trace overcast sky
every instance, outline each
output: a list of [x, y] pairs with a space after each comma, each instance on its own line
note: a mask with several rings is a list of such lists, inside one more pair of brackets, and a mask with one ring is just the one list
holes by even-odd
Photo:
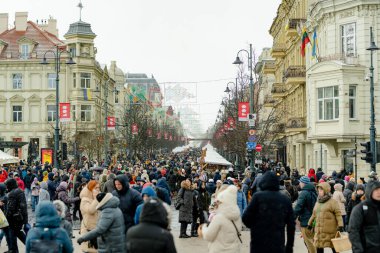
[[[198, 82], [198, 99], [203, 129], [214, 123], [227, 82], [234, 81], [237, 69], [232, 63], [239, 49], [248, 49], [249, 43], [253, 44], [254, 49], [260, 52], [263, 47], [271, 47], [272, 39], [268, 32], [281, 0], [194, 0], [190, 1], [180, 0], [82, 0], [84, 7], [82, 11], [82, 20], [91, 24], [93, 30], [97, 35], [95, 42], [98, 51], [97, 58], [99, 62], [109, 64], [111, 60], [116, 60], [119, 67], [125, 72], [153, 74], [159, 83], [172, 82]], [[1, 0], [1, 12], [9, 13], [11, 25], [14, 20], [14, 12], [19, 11], [27, 11], [29, 15], [29, 20], [48, 19], [50, 15], [57, 19], [60, 38], [68, 31], [69, 24], [79, 20], [78, 0]], [[221, 80], [210, 82], [202, 82], [210, 80]]]

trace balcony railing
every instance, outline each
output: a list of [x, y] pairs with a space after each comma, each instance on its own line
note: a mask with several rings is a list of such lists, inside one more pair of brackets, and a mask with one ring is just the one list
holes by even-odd
[[291, 118], [289, 119], [286, 127], [290, 129], [301, 128], [306, 128], [306, 121], [304, 117], [294, 117], [296, 118]]
[[289, 29], [293, 29], [296, 30], [299, 25], [302, 25], [300, 24], [304, 22], [307, 20], [303, 19], [297, 18], [299, 19], [289, 19], [288, 26], [287, 28]]
[[286, 44], [282, 43], [275, 43], [272, 48], [272, 50], [271, 54], [273, 58], [283, 58], [286, 54]]
[[275, 62], [271, 61], [267, 61], [269, 62], [265, 62], [263, 68], [263, 73], [265, 74], [274, 73], [275, 71]]
[[274, 83], [272, 87], [271, 92], [273, 95], [280, 94], [282, 94], [286, 92], [286, 89], [282, 83]]
[[305, 66], [289, 66], [284, 73], [283, 79], [284, 83], [289, 84], [297, 84], [305, 82], [306, 74], [306, 70]]
[[276, 101], [272, 96], [266, 95], [264, 98], [264, 105], [269, 106], [273, 106]]

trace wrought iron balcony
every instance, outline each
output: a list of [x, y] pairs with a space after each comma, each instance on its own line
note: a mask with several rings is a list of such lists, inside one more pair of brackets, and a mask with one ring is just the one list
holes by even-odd
[[272, 96], [274, 98], [282, 98], [284, 95], [285, 97], [286, 89], [283, 83], [274, 83], [271, 90]]
[[286, 128], [292, 130], [297, 129], [299, 131], [301, 129], [306, 131], [306, 119], [303, 117], [293, 117], [295, 118], [290, 118], [287, 123]]

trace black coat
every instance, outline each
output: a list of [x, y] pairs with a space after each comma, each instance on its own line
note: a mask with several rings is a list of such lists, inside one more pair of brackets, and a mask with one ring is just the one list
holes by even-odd
[[127, 253], [176, 253], [176, 250], [174, 242], [173, 237], [169, 231], [167, 230], [168, 224], [167, 212], [166, 212], [165, 208], [159, 200], [155, 199], [151, 199], [143, 205], [142, 212], [140, 218], [140, 223], [136, 226], [130, 228], [127, 234]]
[[[272, 172], [268, 172], [263, 175], [259, 186], [261, 191], [254, 194], [251, 201], [243, 214], [242, 219], [244, 224], [251, 229], [251, 253], [277, 253], [292, 252], [293, 248], [295, 229], [295, 224], [292, 206], [290, 199], [281, 193], [279, 191], [279, 181], [276, 175]], [[287, 242], [285, 247], [285, 225], [287, 229]]]
[[178, 193], [177, 197], [177, 201], [181, 202], [183, 204], [180, 206], [179, 213], [179, 222], [192, 223], [193, 221], [193, 208], [195, 204], [193, 190], [191, 190], [190, 186], [186, 186], [186, 181], [181, 182], [181, 188]]
[[27, 174], [24, 179], [25, 188], [31, 189], [31, 185], [35, 176], [36, 175], [34, 175], [30, 173], [31, 174]]
[[[13, 182], [7, 182], [7, 187], [9, 191], [8, 196], [7, 207], [5, 211], [5, 215], [9, 223], [10, 227], [21, 229], [22, 225], [28, 223], [27, 203], [26, 200], [24, 192], [19, 188], [17, 186], [17, 182], [13, 179], [8, 180]], [[9, 188], [9, 183], [13, 185]], [[14, 184], [15, 184], [16, 188], [14, 188]]]
[[121, 191], [116, 190], [112, 192], [113, 195], [119, 198], [120, 202], [119, 206], [123, 214], [126, 232], [128, 231], [128, 229], [134, 225], [134, 218], [137, 206], [143, 203], [143, 201], [140, 193], [137, 191], [131, 188], [128, 182], [128, 179], [126, 175], [118, 175], [114, 180], [114, 184], [116, 182], [115, 181], [119, 181], [122, 185], [123, 187]]

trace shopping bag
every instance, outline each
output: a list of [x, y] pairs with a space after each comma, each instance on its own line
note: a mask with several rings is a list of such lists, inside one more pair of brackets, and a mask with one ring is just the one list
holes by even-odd
[[334, 239], [331, 239], [332, 242], [335, 250], [336, 252], [340, 252], [347, 251], [352, 249], [352, 246], [347, 234], [342, 234], [338, 231]]
[[4, 228], [9, 226], [9, 224], [2, 210], [0, 208], [0, 228]]

